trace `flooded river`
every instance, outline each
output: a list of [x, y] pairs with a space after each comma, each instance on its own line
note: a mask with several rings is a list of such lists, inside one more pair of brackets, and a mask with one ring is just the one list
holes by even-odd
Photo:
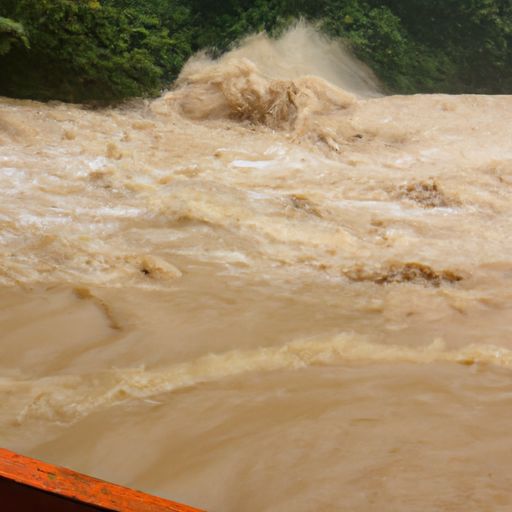
[[509, 511], [512, 501], [512, 96], [383, 96], [375, 78], [342, 49], [301, 26], [277, 43], [259, 35], [217, 62], [200, 56], [188, 63], [174, 89], [158, 99], [103, 110], [0, 98], [0, 444], [13, 450], [213, 511]]

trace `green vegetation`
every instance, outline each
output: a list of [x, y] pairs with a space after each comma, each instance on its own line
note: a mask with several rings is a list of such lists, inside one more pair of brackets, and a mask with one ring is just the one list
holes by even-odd
[[7, 18], [0, 17], [0, 56], [7, 54], [11, 48], [16, 43], [21, 43], [27, 48], [29, 47], [29, 43], [22, 25]]
[[115, 101], [130, 97], [155, 95], [176, 77], [187, 58], [202, 47], [218, 54], [248, 33], [264, 30], [276, 35], [300, 16], [315, 23], [328, 34], [348, 41], [355, 53], [373, 68], [390, 91], [403, 93], [424, 92], [449, 92], [512, 93], [512, 1], [502, 0], [224, 0], [0, 0], [0, 94], [28, 98], [74, 101]]
[[[10, 14], [12, 18], [20, 20], [28, 33], [31, 48], [15, 47], [1, 59], [0, 91], [13, 96], [43, 99], [60, 99], [72, 101], [89, 100], [114, 100], [132, 96], [157, 94], [162, 83], [170, 81], [176, 75], [191, 51], [187, 38], [173, 38], [170, 32], [180, 21], [180, 12], [172, 9], [173, 15], [165, 19], [166, 27], [156, 11], [152, 13], [148, 1], [143, 9], [128, 6], [116, 7], [115, 2], [101, 3], [95, 0], [15, 0]], [[131, 2], [118, 2], [125, 5]]]

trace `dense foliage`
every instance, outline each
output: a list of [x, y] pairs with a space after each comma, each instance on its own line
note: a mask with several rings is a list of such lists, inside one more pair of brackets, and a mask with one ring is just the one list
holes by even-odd
[[15, 0], [9, 14], [22, 22], [28, 34], [31, 48], [14, 47], [1, 61], [0, 89], [5, 93], [22, 97], [53, 98], [68, 100], [99, 99], [113, 100], [131, 96], [157, 93], [162, 83], [171, 80], [176, 74], [191, 51], [187, 39], [173, 38], [170, 32], [180, 20], [180, 12], [173, 9], [173, 16], [169, 16], [163, 21], [155, 11], [128, 6], [117, 7], [114, 2], [100, 4], [97, 0]]
[[228, 49], [231, 44], [250, 32], [265, 30], [276, 35], [296, 18], [304, 17], [317, 24], [328, 34], [348, 41], [357, 55], [370, 64], [392, 92], [469, 92], [512, 93], [512, 2], [508, 0], [244, 0], [34, 0], [0, 0], [0, 52], [0, 93], [13, 96], [74, 101], [101, 100], [111, 101], [139, 95], [153, 95], [175, 78], [187, 58], [200, 48], [209, 48], [218, 53]]
[[28, 39], [26, 36], [23, 26], [21, 24], [6, 18], [0, 17], [0, 56], [8, 53], [12, 46], [17, 43], [20, 43], [27, 47], [29, 46]]

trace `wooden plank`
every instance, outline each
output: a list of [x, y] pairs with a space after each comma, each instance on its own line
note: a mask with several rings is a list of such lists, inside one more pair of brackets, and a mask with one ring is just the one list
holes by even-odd
[[[205, 512], [198, 509], [150, 495], [141, 492], [104, 481], [60, 467], [49, 464], [17, 454], [8, 450], [0, 448], [0, 474], [3, 504], [8, 482], [14, 482], [21, 485], [58, 496], [62, 499], [71, 500], [69, 510], [75, 510], [71, 502], [84, 504], [83, 510], [103, 509], [108, 511], [125, 512]], [[13, 485], [12, 492], [19, 495], [20, 491], [19, 486]], [[29, 510], [37, 510], [35, 507]]]

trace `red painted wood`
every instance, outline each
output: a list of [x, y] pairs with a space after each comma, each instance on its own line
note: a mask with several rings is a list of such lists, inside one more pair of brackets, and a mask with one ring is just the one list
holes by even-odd
[[[102, 510], [122, 512], [204, 512], [194, 508], [90, 477], [70, 470], [49, 464], [17, 454], [8, 450], [0, 448], [0, 486], [2, 507], [12, 499], [19, 500], [23, 498], [34, 504], [41, 503], [49, 504], [49, 500], [53, 498], [55, 510], [76, 511]], [[40, 508], [32, 506], [28, 508], [19, 501], [17, 510], [54, 510], [44, 505]], [[20, 485], [25, 487], [25, 493], [21, 490]], [[81, 503], [82, 507], [77, 508]]]

